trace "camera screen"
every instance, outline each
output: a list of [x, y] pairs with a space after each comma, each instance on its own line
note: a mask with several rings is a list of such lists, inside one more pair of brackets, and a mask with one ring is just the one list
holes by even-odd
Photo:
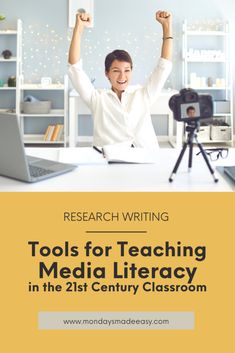
[[200, 107], [198, 101], [197, 103], [193, 103], [181, 104], [180, 108], [181, 110], [181, 119], [185, 119], [194, 118], [200, 117]]

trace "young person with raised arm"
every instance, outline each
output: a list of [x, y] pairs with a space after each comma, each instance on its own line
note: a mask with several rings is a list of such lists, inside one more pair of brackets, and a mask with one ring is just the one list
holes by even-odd
[[159, 95], [170, 72], [172, 67], [171, 59], [172, 55], [172, 14], [163, 10], [156, 13], [156, 19], [162, 26], [163, 33], [161, 55], [156, 66], [145, 85], [131, 88], [130, 84], [132, 75], [133, 64], [129, 53], [124, 50], [115, 50], [107, 55], [105, 61], [105, 74], [111, 85], [110, 89], [95, 89], [86, 73], [82, 70], [80, 49], [82, 36], [85, 28], [87, 28], [91, 22], [91, 18], [89, 14], [84, 13], [76, 15], [76, 22], [71, 42], [69, 53], [69, 75], [74, 87], [91, 111], [94, 121], [93, 144], [102, 147], [106, 145], [126, 142], [137, 147], [156, 148], [158, 144], [154, 129], [151, 121], [150, 108]]

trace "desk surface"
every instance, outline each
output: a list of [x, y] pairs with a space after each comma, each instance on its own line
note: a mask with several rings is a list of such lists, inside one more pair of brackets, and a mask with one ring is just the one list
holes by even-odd
[[[68, 163], [73, 161], [79, 164], [78, 168], [72, 172], [49, 179], [36, 183], [30, 184], [3, 177], [0, 177], [0, 192], [11, 192], [15, 191], [20, 192], [54, 192], [58, 191], [67, 192], [77, 191], [78, 192], [122, 191], [171, 192], [189, 191], [198, 192], [220, 192], [235, 191], [235, 187], [224, 174], [216, 172], [219, 177], [219, 182], [215, 184], [202, 157], [195, 155], [197, 148], [194, 149], [193, 168], [189, 174], [187, 170], [188, 156], [188, 152], [185, 154], [173, 183], [169, 183], [168, 180], [180, 151], [176, 149], [159, 149], [159, 162], [156, 164], [113, 164], [109, 165], [105, 164], [93, 164], [87, 160], [87, 164], [83, 164], [91, 149], [85, 148], [80, 148], [72, 149], [68, 148], [63, 150], [63, 161], [68, 155]], [[28, 148], [25, 152], [29, 155], [56, 160], [60, 160], [60, 149], [48, 148]], [[235, 149], [230, 148], [228, 159], [216, 161], [212, 163], [213, 168], [224, 165], [235, 165]]]

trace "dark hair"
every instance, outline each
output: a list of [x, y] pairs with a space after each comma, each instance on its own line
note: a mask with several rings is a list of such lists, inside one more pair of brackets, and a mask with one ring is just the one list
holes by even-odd
[[133, 63], [131, 57], [127, 51], [123, 50], [114, 50], [114, 51], [108, 54], [105, 59], [105, 71], [107, 72], [109, 71], [112, 64], [114, 60], [123, 61], [121, 62], [126, 62], [130, 63], [131, 66], [131, 70], [133, 67]]
[[194, 106], [191, 106], [187, 107], [186, 111], [187, 113], [191, 110], [195, 111], [195, 107]]

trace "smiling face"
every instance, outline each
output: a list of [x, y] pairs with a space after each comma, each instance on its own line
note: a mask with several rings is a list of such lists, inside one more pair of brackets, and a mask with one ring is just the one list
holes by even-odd
[[131, 80], [132, 75], [132, 71], [131, 64], [127, 62], [123, 61], [120, 61], [116, 59], [112, 63], [110, 67], [109, 71], [106, 71], [106, 75], [110, 82], [112, 86], [113, 91], [117, 93], [119, 97], [122, 92], [127, 88]]

